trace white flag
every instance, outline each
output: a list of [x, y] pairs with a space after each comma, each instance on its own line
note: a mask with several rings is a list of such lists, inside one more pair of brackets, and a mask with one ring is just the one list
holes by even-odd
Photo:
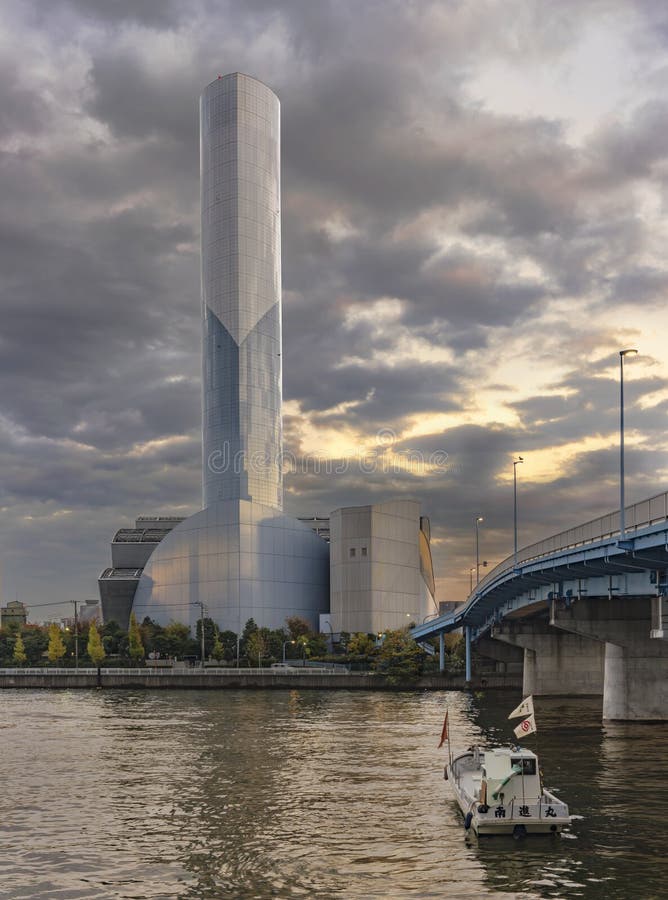
[[518, 739], [533, 733], [537, 732], [537, 728], [533, 712], [529, 717], [523, 720], [514, 730], [514, 734]]
[[508, 717], [509, 720], [517, 717], [534, 716], [533, 697], [530, 695], [521, 702], [516, 709], [512, 711]]

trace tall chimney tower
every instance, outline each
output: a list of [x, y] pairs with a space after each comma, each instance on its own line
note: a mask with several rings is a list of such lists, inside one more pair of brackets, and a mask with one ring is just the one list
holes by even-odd
[[282, 509], [281, 324], [280, 153], [280, 106], [278, 98], [266, 85], [247, 75], [235, 73], [214, 80], [203, 92], [200, 102], [201, 198], [201, 277], [203, 332], [202, 426], [203, 430], [203, 506], [207, 508], [220, 500], [247, 500]]

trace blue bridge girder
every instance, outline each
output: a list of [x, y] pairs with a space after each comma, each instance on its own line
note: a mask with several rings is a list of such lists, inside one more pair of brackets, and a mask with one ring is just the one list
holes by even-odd
[[588, 596], [601, 595], [657, 596], [667, 593], [666, 578], [655, 577], [655, 573], [668, 569], [668, 491], [625, 508], [626, 525], [624, 539], [620, 540], [619, 511], [610, 513], [526, 547], [501, 562], [484, 577], [462, 605], [450, 613], [434, 618], [411, 629], [411, 634], [417, 642], [464, 627], [473, 640], [483, 635], [508, 613], [539, 605], [543, 600], [546, 611], [549, 600], [558, 599], [566, 602]]

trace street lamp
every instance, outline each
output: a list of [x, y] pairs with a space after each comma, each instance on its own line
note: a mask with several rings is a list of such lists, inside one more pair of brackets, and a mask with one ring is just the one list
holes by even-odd
[[514, 568], [517, 568], [518, 538], [517, 519], [517, 465], [524, 462], [523, 457], [519, 456], [517, 460], [513, 461], [513, 475], [514, 497]]
[[289, 644], [295, 645], [295, 641], [293, 640], [288, 640], [284, 642], [283, 641], [282, 656], [282, 660], [285, 665], [286, 659], [286, 646]]
[[484, 521], [483, 516], [477, 516], [475, 522], [476, 548], [476, 587], [479, 582], [479, 566], [480, 568], [479, 559], [479, 524]]
[[469, 571], [470, 589], [470, 593], [472, 593], [473, 587], [473, 573], [475, 570], [475, 566], [471, 567], [470, 567]]
[[637, 349], [631, 348], [619, 351], [620, 361], [620, 541], [625, 539], [625, 484], [624, 461], [624, 358], [629, 355], [635, 355], [638, 353]]
[[199, 606], [200, 610], [201, 654], [201, 658], [200, 667], [203, 669], [205, 665], [205, 645], [204, 622], [204, 616], [205, 606], [202, 601], [193, 601], [191, 605]]

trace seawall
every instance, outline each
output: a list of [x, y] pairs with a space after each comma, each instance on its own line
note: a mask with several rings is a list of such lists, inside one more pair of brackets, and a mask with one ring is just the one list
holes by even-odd
[[522, 676], [492, 674], [482, 677], [476, 676], [467, 684], [463, 675], [435, 674], [423, 677], [414, 682], [398, 684], [381, 675], [361, 673], [344, 674], [306, 671], [302, 672], [274, 674], [273, 670], [227, 670], [223, 672], [201, 671], [196, 669], [151, 671], [146, 669], [101, 669], [99, 675], [95, 669], [70, 670], [66, 669], [52, 670], [47, 669], [13, 670], [0, 670], [0, 688], [63, 689], [102, 688], [222, 690], [227, 689], [252, 689], [377, 690], [441, 690], [522, 689]]

